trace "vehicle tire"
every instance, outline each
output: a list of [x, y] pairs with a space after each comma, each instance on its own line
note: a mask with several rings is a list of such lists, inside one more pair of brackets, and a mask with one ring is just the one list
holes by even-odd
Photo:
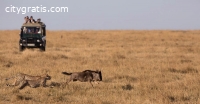
[[45, 47], [41, 47], [40, 49], [41, 51], [45, 51]]
[[24, 47], [23, 46], [19, 46], [19, 51], [21, 51], [21, 53], [24, 49]]

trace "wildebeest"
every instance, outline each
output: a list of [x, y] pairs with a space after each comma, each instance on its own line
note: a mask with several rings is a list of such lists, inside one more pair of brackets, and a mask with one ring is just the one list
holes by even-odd
[[92, 86], [93, 88], [93, 84], [90, 82], [95, 81], [102, 81], [102, 76], [101, 71], [86, 70], [81, 72], [76, 72], [72, 73], [62, 72], [62, 74], [69, 75], [71, 75], [70, 78], [66, 83], [69, 83], [71, 81], [78, 81], [76, 80], [83, 82], [87, 82], [88, 81]]
[[102, 75], [101, 71], [97, 70], [96, 71], [90, 70], [85, 70], [82, 72], [91, 72], [93, 76], [93, 81], [102, 81]]

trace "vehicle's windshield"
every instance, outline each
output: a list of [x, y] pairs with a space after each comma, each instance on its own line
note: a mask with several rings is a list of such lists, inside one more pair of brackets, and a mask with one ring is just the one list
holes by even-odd
[[37, 38], [41, 38], [42, 37], [41, 34], [34, 34], [36, 33], [31, 34], [27, 34], [23, 33], [22, 36], [22, 38], [30, 38], [28, 37]]
[[39, 27], [23, 27], [23, 33], [28, 34], [41, 34], [41, 31]]
[[22, 38], [34, 37], [35, 38], [41, 38], [42, 36], [41, 37], [41, 32], [39, 27], [23, 27], [23, 31]]

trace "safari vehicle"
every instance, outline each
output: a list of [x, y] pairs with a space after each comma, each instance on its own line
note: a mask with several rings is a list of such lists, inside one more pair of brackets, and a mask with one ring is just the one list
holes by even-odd
[[45, 24], [41, 22], [36, 22], [38, 23], [24, 23], [21, 28], [20, 36], [19, 45], [19, 50], [22, 51], [26, 48], [40, 48], [41, 51], [45, 51], [46, 45], [46, 26]]

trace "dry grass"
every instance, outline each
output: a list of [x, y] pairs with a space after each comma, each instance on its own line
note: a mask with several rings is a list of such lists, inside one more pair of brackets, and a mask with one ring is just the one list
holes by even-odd
[[[110, 104], [129, 104], [127, 103], [145, 104], [182, 103], [200, 103], [200, 63], [200, 31], [136, 31], [132, 30], [122, 31], [118, 30], [112, 31], [47, 31], [47, 52], [41, 52], [37, 49], [30, 49], [20, 53], [18, 47], [19, 31], [11, 31], [0, 31], [0, 82], [0, 103], [17, 103], [21, 104], [34, 103], [58, 103], [87, 104], [85, 103]], [[59, 83], [65, 82], [69, 77], [61, 74], [62, 71], [73, 72], [85, 70], [86, 69], [102, 69], [103, 81], [98, 85], [94, 85], [93, 89], [89, 83], [71, 82], [67, 87], [41, 88], [43, 87], [35, 88], [26, 87], [22, 90], [19, 90], [15, 87], [7, 87], [5, 79], [8, 76], [12, 76], [19, 72], [21, 72], [33, 75], [39, 75], [47, 72], [52, 76], [52, 80], [47, 82], [48, 85], [52, 82]]]

